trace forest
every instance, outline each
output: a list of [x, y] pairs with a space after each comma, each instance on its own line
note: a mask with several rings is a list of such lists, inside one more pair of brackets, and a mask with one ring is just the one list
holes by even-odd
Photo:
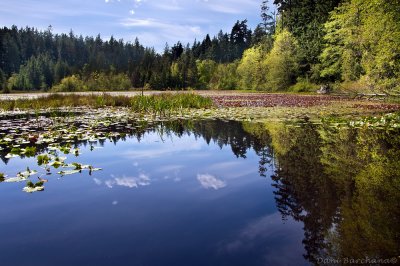
[[260, 23], [254, 30], [250, 29], [246, 19], [237, 21], [229, 32], [220, 31], [216, 36], [206, 35], [203, 40], [187, 44], [178, 42], [170, 47], [167, 43], [162, 54], [152, 48], [143, 46], [137, 38], [132, 42], [111, 38], [105, 41], [99, 34], [95, 37], [75, 35], [72, 30], [67, 34], [54, 34], [51, 25], [44, 32], [28, 26], [22, 29], [15, 26], [0, 28], [0, 86], [4, 93], [15, 91], [97, 91], [126, 90], [133, 88], [141, 88], [159, 90], [179, 89], [256, 90], [269, 92], [282, 91], [301, 92], [314, 91], [322, 84], [327, 84], [337, 90], [374, 91], [397, 94], [400, 90], [400, 0], [273, 0], [276, 10], [270, 10], [268, 0], [260, 2]]

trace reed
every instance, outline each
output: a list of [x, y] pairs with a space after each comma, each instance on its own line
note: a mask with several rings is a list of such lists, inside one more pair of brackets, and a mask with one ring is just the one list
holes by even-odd
[[210, 108], [213, 104], [210, 98], [201, 96], [193, 93], [183, 93], [179, 94], [175, 93], [165, 93], [161, 94], [148, 96], [136, 96], [132, 97], [124, 96], [112, 96], [108, 94], [96, 95], [62, 94], [50, 94], [44, 97], [32, 99], [0, 100], [0, 109], [5, 111], [22, 110], [33, 110], [54, 109], [64, 107], [89, 107], [93, 108], [112, 107], [126, 107], [131, 108], [133, 112], [148, 113], [153, 113], [164, 114], [168, 112], [185, 108]]

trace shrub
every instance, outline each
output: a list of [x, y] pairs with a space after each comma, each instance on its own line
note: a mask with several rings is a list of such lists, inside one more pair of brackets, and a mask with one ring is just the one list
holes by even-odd
[[298, 82], [294, 85], [289, 88], [289, 91], [294, 92], [315, 92], [317, 89], [318, 91], [318, 85], [315, 84], [303, 79], [298, 79]]
[[83, 84], [84, 83], [80, 80], [79, 76], [71, 75], [73, 76], [67, 77], [62, 79], [60, 84], [53, 86], [52, 90], [56, 92], [71, 92], [82, 91], [84, 87]]

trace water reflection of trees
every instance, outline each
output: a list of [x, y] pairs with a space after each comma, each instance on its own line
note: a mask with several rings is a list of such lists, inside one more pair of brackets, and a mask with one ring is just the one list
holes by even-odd
[[276, 204], [284, 220], [290, 217], [304, 223], [304, 236], [303, 243], [306, 252], [303, 257], [316, 264], [320, 258], [332, 259], [349, 258], [359, 259], [366, 258], [390, 258], [399, 255], [400, 239], [400, 136], [398, 131], [388, 131], [365, 129], [340, 129], [305, 122], [299, 126], [288, 127], [281, 123], [258, 124], [250, 123], [224, 122], [215, 120], [204, 122], [195, 122], [182, 126], [182, 132], [192, 132], [197, 137], [202, 137], [208, 142], [213, 141], [221, 147], [225, 145], [231, 146], [232, 150], [236, 156], [245, 158], [248, 150], [252, 148], [260, 156], [259, 171], [261, 176], [265, 176], [268, 165], [273, 163], [275, 170], [272, 176]]
[[[381, 131], [366, 129], [338, 129], [305, 123], [300, 127], [289, 127], [279, 124], [265, 124], [264, 129], [271, 135], [267, 138], [275, 159], [275, 174], [271, 177], [274, 182], [276, 204], [284, 219], [289, 216], [304, 223], [304, 238], [303, 243], [306, 251], [305, 258], [314, 263], [320, 258], [353, 258], [358, 259], [367, 258], [390, 258], [398, 255], [400, 246], [400, 150], [400, 136], [398, 131]], [[258, 130], [251, 134], [259, 135]]]
[[282, 127], [280, 131], [275, 127], [273, 131], [277, 148], [275, 149], [276, 163], [276, 169], [275, 174], [271, 177], [274, 182], [273, 186], [277, 189], [274, 192], [278, 210], [281, 212], [284, 219], [288, 216], [292, 216], [295, 220], [304, 222], [304, 238], [303, 243], [306, 250], [305, 258], [314, 263], [326, 247], [325, 238], [325, 233], [335, 223], [339, 195], [337, 195], [335, 185], [327, 176], [324, 171], [324, 167], [320, 160], [322, 153], [320, 149], [321, 143], [321, 139], [315, 125], [311, 124], [306, 124], [299, 128], [289, 128]]
[[[305, 258], [314, 263], [320, 258], [363, 258], [367, 257], [386, 258], [397, 256], [400, 252], [400, 137], [399, 130], [390, 131], [363, 129], [340, 129], [304, 122], [301, 126], [289, 127], [281, 123], [271, 123], [265, 124], [229, 122], [219, 120], [197, 121], [176, 120], [158, 123], [138, 123], [130, 121], [107, 126], [101, 125], [93, 131], [120, 133], [109, 138], [115, 143], [120, 140], [124, 140], [127, 136], [135, 138], [139, 141], [149, 132], [157, 133], [161, 136], [193, 134], [197, 138], [202, 138], [208, 143], [213, 142], [222, 147], [229, 146], [237, 157], [245, 158], [248, 151], [252, 148], [259, 157], [259, 174], [266, 178], [268, 168], [272, 165], [275, 170], [272, 176], [276, 205], [284, 220], [290, 217], [304, 223], [304, 236]], [[91, 145], [86, 141], [76, 139], [71, 144], [77, 147], [81, 145]], [[47, 146], [43, 145], [37, 148], [38, 153], [45, 151]], [[1, 159], [6, 162], [5, 151], [0, 154]], [[99, 140], [100, 145], [104, 144], [104, 140]]]
[[252, 149], [259, 155], [265, 155], [265, 157], [271, 157], [270, 148], [268, 145], [270, 142], [268, 133], [264, 129], [261, 136], [261, 132], [256, 132], [259, 134], [249, 134], [241, 123], [233, 121], [212, 120], [200, 121], [188, 121], [180, 120], [182, 121], [163, 122], [166, 131], [182, 136], [184, 134], [193, 134], [197, 138], [202, 138], [209, 144], [211, 141], [215, 143], [221, 148], [225, 146], [229, 146], [237, 157], [246, 158], [248, 150]]

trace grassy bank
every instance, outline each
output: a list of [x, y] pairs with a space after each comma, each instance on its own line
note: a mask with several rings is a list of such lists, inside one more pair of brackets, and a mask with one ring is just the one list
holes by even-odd
[[174, 94], [165, 93], [156, 95], [127, 97], [129, 96], [112, 96], [107, 94], [97, 95], [81, 95], [73, 94], [69, 95], [55, 94], [49, 94], [48, 96], [32, 99], [20, 99], [0, 100], [0, 109], [5, 111], [22, 110], [30, 110], [53, 109], [64, 107], [90, 107], [94, 108], [111, 107], [124, 107], [131, 108], [132, 111], [144, 113], [148, 112], [163, 113], [184, 108], [207, 108], [213, 105], [212, 101], [210, 98], [191, 93], [179, 94]]

